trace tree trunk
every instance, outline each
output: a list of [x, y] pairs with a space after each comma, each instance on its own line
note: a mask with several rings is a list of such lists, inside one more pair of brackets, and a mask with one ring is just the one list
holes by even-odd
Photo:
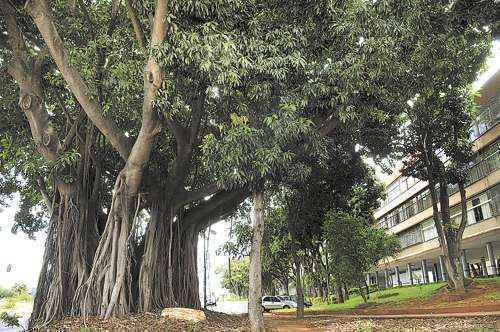
[[136, 309], [138, 303], [132, 296], [132, 284], [137, 280], [132, 280], [130, 242], [131, 234], [138, 211], [140, 197], [137, 193], [138, 185], [131, 185], [129, 179], [135, 180], [135, 173], [129, 171], [126, 166], [120, 173], [116, 181], [111, 205], [105, 229], [100, 241], [94, 258], [91, 272], [85, 288], [83, 298], [85, 308], [84, 314], [98, 315], [106, 319], [113, 315], [121, 315], [129, 313]]
[[88, 276], [91, 259], [97, 240], [95, 219], [80, 221], [81, 217], [91, 218], [90, 213], [86, 213], [79, 202], [79, 194], [76, 187], [64, 185], [65, 189], [58, 189], [58, 202], [50, 222], [45, 248], [44, 255], [32, 312], [29, 324], [30, 328], [41, 327], [53, 320], [68, 315], [81, 313], [78, 303], [72, 304], [78, 287], [82, 285]]
[[440, 211], [438, 211], [438, 200], [435, 189], [435, 184], [430, 180], [430, 187], [431, 200], [433, 208], [433, 217], [442, 251], [444, 264], [449, 277], [448, 281], [450, 285], [457, 293], [462, 294], [465, 292], [465, 286], [462, 265], [460, 259], [460, 245], [461, 239], [467, 220], [467, 212], [465, 192], [463, 184], [459, 184], [461, 199], [462, 218], [458, 229], [451, 223], [450, 216], [449, 203], [448, 186], [446, 182], [441, 181], [439, 185], [439, 199]]
[[345, 295], [344, 296], [344, 300], [349, 300], [349, 291], [346, 283], [343, 283], [343, 290]]
[[325, 250], [325, 266], [326, 284], [326, 303], [329, 304], [330, 302], [330, 274], [329, 265], [328, 252], [329, 251]]
[[250, 326], [250, 330], [253, 332], [257, 332], [264, 331], [263, 313], [261, 300], [262, 296], [262, 272], [261, 255], [262, 241], [264, 229], [263, 208], [263, 191], [255, 191], [253, 194], [253, 232], [250, 257], [249, 276], [249, 302], [248, 306]]
[[297, 307], [296, 314], [297, 318], [302, 319], [304, 316], [304, 295], [302, 283], [301, 272], [301, 266], [299, 258], [296, 253], [295, 248], [293, 258], [294, 259], [295, 271], [296, 292], [297, 298]]
[[368, 297], [368, 292], [365, 293], [365, 281], [358, 281], [358, 283], [357, 283], [360, 294], [362, 296], [364, 303], [367, 303]]
[[336, 298], [337, 296], [336, 302], [339, 303], [337, 304], [344, 303], [344, 300], [342, 288], [340, 282], [336, 282], [335, 286]]
[[173, 247], [175, 251], [173, 255], [173, 266], [177, 267], [174, 271], [173, 281], [176, 286], [174, 289], [174, 294], [176, 299], [177, 305], [184, 307], [197, 308], [197, 309], [201, 308], [199, 289], [199, 284], [197, 264], [198, 239], [199, 229], [192, 227], [185, 229], [180, 228], [180, 236], [176, 237]]
[[158, 199], [153, 202], [150, 221], [146, 229], [143, 254], [141, 262], [139, 278], [139, 310], [147, 312], [164, 308], [174, 306], [176, 302], [173, 292], [172, 281], [172, 261], [173, 249], [172, 244], [174, 241], [173, 222], [172, 213], [162, 200]]

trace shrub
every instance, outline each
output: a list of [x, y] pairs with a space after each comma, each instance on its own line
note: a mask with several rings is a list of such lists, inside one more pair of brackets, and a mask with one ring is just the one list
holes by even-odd
[[0, 299], [3, 298], [11, 297], [13, 294], [13, 293], [11, 289], [7, 289], [7, 288], [0, 287]]
[[17, 295], [24, 294], [28, 294], [28, 289], [26, 284], [22, 283], [16, 283], [12, 288], [12, 292]]
[[8, 327], [22, 327], [20, 323], [19, 318], [17, 315], [13, 314], [9, 314], [6, 312], [2, 312], [4, 313], [0, 313], [0, 321]]

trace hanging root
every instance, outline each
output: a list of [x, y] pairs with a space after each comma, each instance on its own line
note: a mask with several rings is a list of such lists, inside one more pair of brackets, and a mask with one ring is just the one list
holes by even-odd
[[88, 280], [80, 291], [84, 293], [84, 306], [83, 315], [98, 315], [106, 319], [113, 315], [122, 315], [132, 312], [135, 307], [131, 293], [132, 282], [130, 270], [131, 264], [131, 258], [129, 242], [132, 232], [131, 227], [134, 221], [130, 219], [130, 199], [124, 177], [121, 173], [116, 182], [113, 198], [105, 229], [96, 251], [92, 268]]

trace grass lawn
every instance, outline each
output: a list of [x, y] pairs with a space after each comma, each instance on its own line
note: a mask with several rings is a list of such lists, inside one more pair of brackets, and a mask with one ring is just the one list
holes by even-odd
[[[409, 300], [416, 299], [427, 299], [438, 289], [445, 285], [444, 281], [439, 283], [435, 283], [424, 285], [408, 286], [386, 289], [370, 293], [369, 302], [377, 304], [392, 303], [402, 303]], [[359, 305], [364, 303], [362, 297], [358, 295], [354, 296], [351, 296], [350, 299], [343, 303], [339, 304], [320, 304], [304, 309], [309, 312], [322, 311], [334, 311], [341, 310], [356, 309]], [[296, 309], [289, 309], [283, 311], [293, 311]]]
[[[393, 303], [398, 304], [415, 299], [428, 299], [436, 291], [445, 285], [447, 283], [441, 282], [424, 285], [408, 286], [385, 289], [371, 293], [368, 302], [379, 304]], [[358, 296], [351, 296], [350, 299], [343, 303], [339, 304], [317, 304], [304, 310], [309, 312], [324, 311], [333, 311], [355, 309], [360, 305], [364, 303], [361, 296], [357, 295]], [[493, 283], [500, 284], [500, 277], [495, 277], [493, 278], [480, 278], [474, 279], [474, 283], [485, 284], [489, 284]], [[494, 300], [500, 300], [500, 291], [495, 291], [487, 295], [490, 298]], [[280, 311], [295, 311], [295, 309], [288, 309]]]
[[227, 296], [222, 300], [231, 302], [240, 301], [248, 301], [248, 298], [246, 297], [239, 297], [233, 294], [231, 294]]
[[500, 285], [500, 277], [495, 277], [491, 278], [480, 278], [474, 279], [474, 282], [479, 283], [499, 283]]
[[20, 306], [27, 306], [32, 305], [33, 301], [32, 295], [28, 294], [17, 294], [3, 299], [0, 303], [0, 313], [5, 312], [17, 311], [16, 310], [19, 305]]

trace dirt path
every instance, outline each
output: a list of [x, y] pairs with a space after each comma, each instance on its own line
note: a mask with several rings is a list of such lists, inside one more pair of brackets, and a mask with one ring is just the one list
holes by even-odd
[[499, 318], [494, 316], [474, 317], [450, 317], [408, 318], [376, 318], [354, 317], [329, 317], [325, 315], [311, 316], [299, 320], [289, 317], [265, 317], [266, 328], [270, 331], [288, 331], [292, 332], [311, 331], [356, 331], [363, 330], [378, 331], [393, 330], [430, 331], [447, 331], [498, 330], [500, 326]]

